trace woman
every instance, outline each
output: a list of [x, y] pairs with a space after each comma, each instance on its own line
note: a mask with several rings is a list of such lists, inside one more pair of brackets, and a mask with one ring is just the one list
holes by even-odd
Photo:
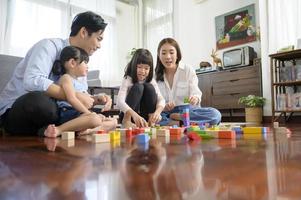
[[198, 79], [194, 70], [190, 67], [181, 63], [180, 62], [182, 57], [179, 45], [174, 39], [170, 38], [165, 38], [159, 43], [157, 51], [157, 64], [155, 69], [156, 79], [158, 83], [159, 88], [162, 95], [165, 99], [166, 103], [164, 110], [161, 115], [162, 115], [162, 121], [159, 123], [162, 125], [170, 125], [172, 121], [170, 120], [181, 120], [180, 114], [185, 106], [184, 99], [186, 99], [189, 103], [189, 110], [190, 120], [194, 122], [201, 123], [209, 123], [213, 125], [220, 123], [221, 119], [221, 113], [217, 109], [208, 107], [203, 109], [201, 106], [201, 99], [202, 93], [198, 86]]

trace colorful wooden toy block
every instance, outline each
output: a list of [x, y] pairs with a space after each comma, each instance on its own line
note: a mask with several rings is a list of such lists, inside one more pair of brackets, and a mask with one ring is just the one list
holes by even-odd
[[95, 143], [101, 143], [110, 142], [110, 134], [106, 133], [102, 134], [93, 134], [92, 137], [92, 142]]
[[220, 130], [218, 133], [218, 138], [221, 139], [235, 139], [236, 137], [236, 135], [234, 131], [230, 130]]
[[244, 127], [243, 129], [243, 133], [246, 134], [262, 134], [262, 127]]
[[109, 132], [110, 136], [110, 140], [112, 141], [119, 140], [121, 139], [120, 136], [120, 132], [118, 131], [111, 131]]
[[63, 141], [64, 140], [68, 140], [76, 138], [75, 137], [75, 132], [73, 131], [66, 131], [68, 132], [63, 132], [61, 137]]
[[156, 133], [158, 137], [163, 137], [161, 136], [165, 137], [169, 137], [170, 136], [170, 132], [169, 129], [157, 129]]
[[170, 136], [181, 136], [183, 131], [183, 129], [181, 128], [171, 128], [169, 129], [170, 133]]
[[140, 134], [139, 133], [136, 137], [136, 142], [140, 144], [144, 143], [148, 143], [150, 139], [150, 136], [148, 134], [144, 133]]

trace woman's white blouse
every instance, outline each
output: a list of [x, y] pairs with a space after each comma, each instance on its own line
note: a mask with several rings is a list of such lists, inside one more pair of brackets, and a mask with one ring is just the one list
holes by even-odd
[[199, 106], [201, 102], [202, 93], [199, 88], [198, 85], [198, 79], [194, 69], [190, 66], [179, 63], [178, 68], [174, 76], [173, 80], [173, 84], [172, 88], [170, 88], [167, 80], [164, 73], [164, 81], [158, 81], [158, 85], [161, 93], [165, 99], [166, 103], [170, 102], [174, 102], [176, 106], [178, 105], [182, 105], [184, 102], [184, 98], [186, 97], [195, 96], [199, 99], [198, 104]]

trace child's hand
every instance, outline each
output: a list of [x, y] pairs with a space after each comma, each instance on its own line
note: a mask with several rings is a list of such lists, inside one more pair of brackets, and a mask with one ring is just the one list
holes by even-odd
[[148, 124], [145, 119], [137, 114], [136, 114], [132, 116], [135, 123], [137, 127], [148, 127]]
[[199, 99], [195, 96], [190, 96], [189, 99], [190, 104], [192, 105], [196, 105], [198, 103]]
[[104, 104], [104, 106], [102, 110], [102, 111], [106, 111], [111, 109], [112, 104], [112, 100], [111, 97], [110, 97], [107, 95], [100, 95], [98, 98], [99, 102], [102, 104]]

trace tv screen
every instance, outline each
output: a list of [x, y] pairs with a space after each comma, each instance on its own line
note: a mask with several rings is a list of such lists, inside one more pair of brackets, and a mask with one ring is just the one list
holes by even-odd
[[225, 52], [224, 51], [223, 58], [224, 65], [225, 67], [229, 66], [233, 66], [240, 65], [242, 64], [242, 49], [235, 49], [237, 50], [233, 50]]

